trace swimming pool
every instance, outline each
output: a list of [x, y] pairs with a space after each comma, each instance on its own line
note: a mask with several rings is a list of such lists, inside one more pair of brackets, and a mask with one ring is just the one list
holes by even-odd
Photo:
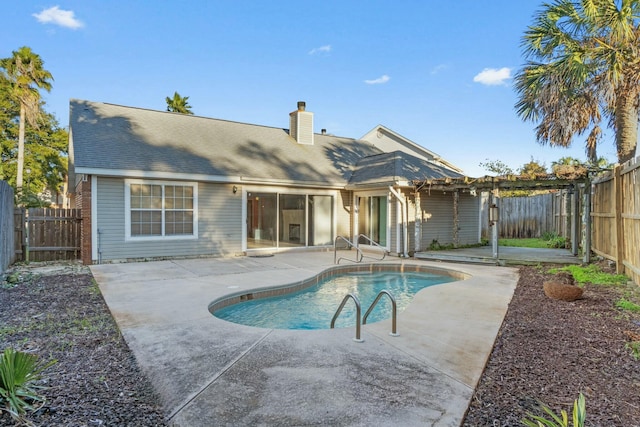
[[[287, 287], [283, 287], [260, 293], [248, 293], [237, 295], [230, 301], [223, 299], [210, 304], [210, 311], [215, 317], [232, 322], [252, 326], [275, 329], [329, 329], [332, 317], [345, 296], [350, 293], [356, 296], [361, 301], [362, 313], [366, 311], [381, 290], [387, 290], [395, 297], [399, 313], [408, 306], [416, 293], [426, 287], [459, 280], [460, 278], [443, 271], [427, 271], [418, 267], [411, 268], [408, 272], [393, 265], [386, 265], [368, 269], [348, 268], [322, 274], [312, 280]], [[376, 305], [366, 322], [371, 323], [391, 317], [391, 301], [385, 298]], [[336, 327], [347, 327], [354, 326], [356, 313], [355, 304], [351, 300], [345, 306], [336, 323]]]

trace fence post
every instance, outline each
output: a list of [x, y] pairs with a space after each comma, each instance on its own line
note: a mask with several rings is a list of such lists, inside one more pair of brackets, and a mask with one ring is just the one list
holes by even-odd
[[20, 258], [16, 257], [16, 261], [20, 261], [23, 262], [27, 261], [26, 254], [26, 214], [26, 210], [23, 206], [15, 209], [14, 214], [14, 220], [17, 216], [18, 220], [14, 221], [15, 233], [16, 238], [15, 239], [16, 251], [19, 247], [20, 254]]
[[584, 187], [582, 216], [583, 215], [582, 245], [583, 249], [583, 263], [587, 264], [591, 262], [591, 243], [592, 221], [591, 214], [592, 210], [591, 201], [592, 188], [590, 179], [587, 177]]
[[621, 173], [621, 165], [619, 164], [614, 167], [614, 181], [615, 203], [615, 217], [616, 239], [616, 270], [618, 274], [624, 274], [624, 231], [622, 214], [623, 204], [623, 197]]

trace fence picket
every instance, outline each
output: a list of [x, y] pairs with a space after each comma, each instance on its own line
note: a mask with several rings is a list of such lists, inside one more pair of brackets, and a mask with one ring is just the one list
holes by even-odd
[[80, 258], [80, 241], [81, 211], [77, 209], [32, 208], [27, 210], [28, 243], [29, 261], [75, 260]]

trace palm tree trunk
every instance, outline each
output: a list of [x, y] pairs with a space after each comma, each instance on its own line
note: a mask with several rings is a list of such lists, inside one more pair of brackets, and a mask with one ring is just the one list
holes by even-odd
[[616, 143], [618, 159], [618, 163], [623, 163], [631, 159], [635, 156], [638, 134], [638, 126], [639, 112], [637, 102], [638, 94], [632, 93], [628, 95], [618, 95], [616, 102], [615, 120], [616, 134]]
[[20, 109], [19, 131], [18, 148], [17, 169], [16, 182], [16, 186], [18, 197], [22, 196], [23, 179], [24, 157], [25, 124], [26, 117], [26, 111], [25, 106], [21, 102]]

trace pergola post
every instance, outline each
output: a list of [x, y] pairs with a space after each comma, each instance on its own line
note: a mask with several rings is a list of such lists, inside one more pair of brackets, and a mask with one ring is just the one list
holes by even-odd
[[571, 192], [571, 249], [574, 256], [578, 256], [578, 220], [579, 216], [578, 212], [579, 208], [579, 190], [574, 182], [571, 187], [572, 191]]
[[458, 248], [459, 244], [459, 189], [455, 189], [453, 193], [453, 242], [454, 248]]
[[[498, 225], [499, 217], [499, 189], [495, 185], [491, 193], [490, 218], [492, 229], [492, 241], [493, 257], [498, 264], [499, 262], [499, 247], [498, 243], [499, 239]], [[493, 215], [491, 214], [493, 211]]]

